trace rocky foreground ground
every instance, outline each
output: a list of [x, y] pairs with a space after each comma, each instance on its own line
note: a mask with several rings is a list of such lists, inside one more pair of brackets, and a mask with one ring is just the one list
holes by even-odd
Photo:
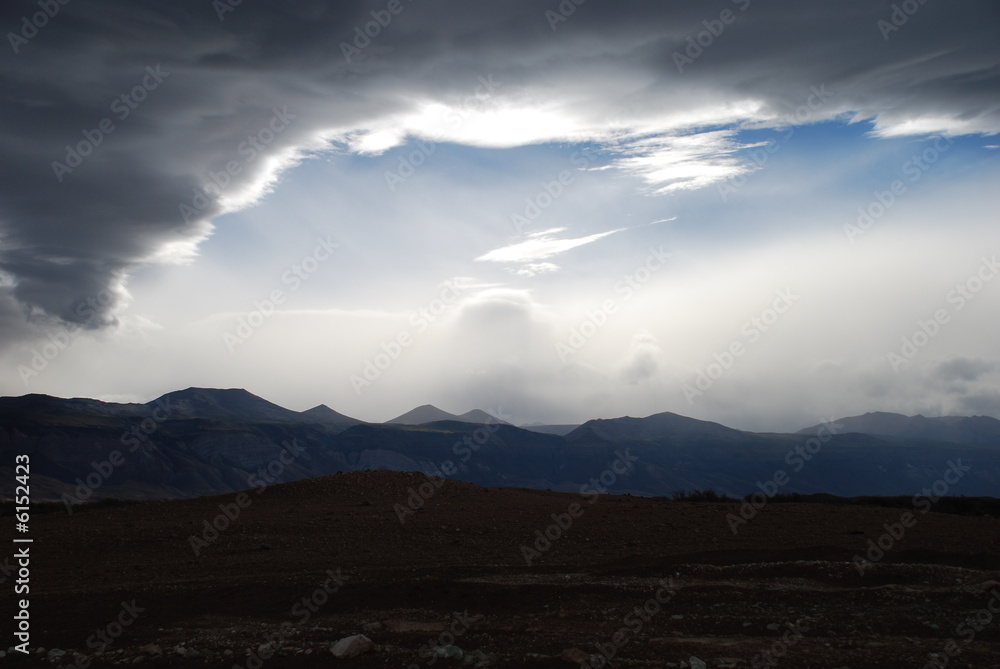
[[[1000, 519], [936, 513], [866, 506], [769, 503], [738, 525], [739, 505], [479, 487], [449, 480], [439, 487], [415, 473], [353, 472], [212, 498], [33, 514], [31, 521], [31, 655], [7, 651], [0, 666], [106, 667], [137, 663], [149, 666], [262, 667], [656, 667], [919, 668], [936, 666], [1000, 668]], [[3, 575], [2, 618], [10, 622], [14, 612], [13, 575]]]

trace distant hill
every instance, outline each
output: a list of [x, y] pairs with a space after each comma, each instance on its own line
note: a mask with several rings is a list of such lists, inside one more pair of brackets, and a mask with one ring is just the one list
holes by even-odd
[[668, 412], [663, 412], [643, 418], [624, 417], [613, 419], [599, 419], [588, 421], [569, 434], [568, 438], [578, 438], [588, 434], [593, 434], [610, 439], [640, 439], [659, 438], [666, 434], [676, 437], [695, 435], [709, 435], [719, 437], [731, 437], [747, 433], [712, 422], [699, 420]]
[[301, 417], [299, 413], [276, 405], [243, 389], [213, 389], [192, 387], [184, 390], [168, 393], [146, 405], [152, 407], [165, 403], [169, 405], [169, 411], [174, 417], [197, 418], [246, 418], [258, 420], [295, 421]]
[[[341, 454], [328, 452], [325, 446], [336, 434], [360, 422], [325, 407], [299, 413], [279, 406], [241, 389], [190, 388], [163, 396], [145, 404], [120, 404], [87, 399], [64, 399], [41, 395], [0, 398], [0, 447], [30, 455], [34, 499], [55, 498], [81, 490], [91, 498], [148, 499], [188, 497], [247, 489], [260, 479], [250, 479], [263, 467], [272, 467], [276, 480], [292, 480], [352, 469]], [[0, 463], [0, 495], [11, 496], [14, 470]], [[97, 481], [91, 490], [81, 489], [82, 481]], [[289, 458], [289, 444], [301, 449]], [[113, 456], [121, 461], [116, 467], [107, 464]]]
[[912, 495], [941, 479], [951, 462], [976, 463], [954, 486], [955, 494], [1000, 496], [1000, 449], [985, 445], [878, 436], [839, 429], [823, 441], [809, 445], [808, 437], [816, 436], [816, 428], [797, 434], [766, 434], [746, 432], [670, 413], [662, 413], [643, 418], [629, 417], [589, 421], [563, 438], [573, 449], [573, 459], [566, 462], [567, 478], [584, 477], [586, 468], [593, 466], [583, 454], [594, 452], [622, 452], [626, 448], [637, 459], [636, 471], [627, 477], [627, 485], [646, 491], [651, 488], [678, 490], [711, 489], [737, 496], [759, 491], [761, 483], [772, 481], [779, 470], [790, 478], [779, 490], [786, 493], [825, 493], [849, 497], [871, 494], [880, 495]]
[[326, 424], [347, 426], [359, 424], [364, 422], [342, 414], [330, 408], [324, 404], [322, 404], [305, 411], [299, 414], [302, 418], [308, 420]]
[[82, 415], [103, 416], [144, 415], [148, 410], [146, 405], [137, 403], [127, 404], [108, 403], [97, 400], [85, 398], [64, 399], [42, 394], [30, 394], [17, 397], [0, 397], [0, 415], [4, 412], [17, 412], [26, 418], [52, 417], [58, 415]]
[[[917, 439], [968, 444], [988, 444], [1000, 447], [1000, 420], [985, 416], [962, 417], [958, 416], [926, 417], [922, 415], [908, 416], [896, 413], [880, 412], [871, 412], [863, 415], [836, 419], [836, 423], [841, 426], [840, 433], [850, 432], [905, 439]], [[819, 426], [799, 430], [798, 434], [813, 434]]]
[[496, 423], [508, 424], [483, 411], [475, 409], [460, 415], [453, 414], [440, 409], [432, 405], [423, 405], [386, 422], [386, 424], [415, 425], [443, 421], [450, 421], [481, 424]]
[[[714, 490], [737, 497], [759, 491], [781, 471], [788, 475], [774, 492], [845, 496], [918, 494], [959, 463], [967, 466], [951, 492], [968, 496], [1000, 494], [1000, 449], [987, 438], [993, 419], [934, 419], [871, 415], [860, 421], [845, 419], [834, 435], [820, 442], [803, 434], [750, 433], [672, 413], [588, 421], [563, 435], [523, 429], [497, 422], [481, 410], [455, 416], [427, 404], [384, 424], [363, 423], [322, 405], [303, 412], [288, 410], [241, 389], [188, 388], [146, 404], [115, 404], [86, 399], [62, 399], [39, 395], [0, 399], [0, 451], [29, 454], [35, 501], [71, 495], [93, 499], [179, 498], [218, 494], [340, 472], [373, 469], [418, 471], [484, 485], [547, 489], [579, 493], [583, 490], [666, 496], [681, 490]], [[13, 495], [15, 475], [9, 461], [0, 464], [0, 497]], [[896, 431], [889, 436], [850, 431], [861, 429]], [[977, 438], [979, 443], [953, 441]]]
[[415, 408], [403, 414], [385, 422], [387, 424], [393, 424], [416, 425], [437, 421], [460, 420], [458, 416], [442, 410], [432, 405], [427, 404]]
[[145, 405], [149, 408], [164, 405], [174, 418], [206, 418], [247, 419], [257, 421], [300, 422], [317, 422], [331, 425], [348, 426], [364, 422], [341, 414], [322, 404], [303, 412], [297, 412], [280, 406], [242, 389], [214, 389], [193, 387], [167, 394]]
[[474, 409], [459, 416], [460, 421], [480, 424], [495, 423], [508, 425], [507, 421], [503, 421], [492, 415], [480, 409]]

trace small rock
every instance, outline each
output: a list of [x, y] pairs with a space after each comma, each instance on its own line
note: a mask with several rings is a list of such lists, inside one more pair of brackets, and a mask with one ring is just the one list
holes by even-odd
[[477, 649], [469, 653], [465, 653], [464, 660], [465, 663], [471, 665], [481, 668], [490, 666], [492, 663], [492, 658], [481, 650]]
[[46, 653], [49, 660], [56, 661], [65, 656], [66, 653], [67, 652], [57, 648], [53, 648]]
[[139, 648], [139, 652], [142, 653], [152, 655], [162, 655], [162, 649], [159, 645], [150, 643], [142, 646]]
[[372, 622], [366, 623], [362, 625], [362, 629], [369, 632], [381, 630], [383, 627], [382, 622]]
[[707, 669], [706, 663], [702, 660], [694, 656], [689, 657], [689, 662], [691, 669]]
[[363, 635], [354, 635], [338, 640], [331, 648], [331, 653], [339, 659], [348, 659], [372, 650], [376, 646], [369, 638]]
[[681, 620], [685, 617], [681, 614], [675, 614], [670, 617], [674, 620]]
[[447, 658], [463, 659], [464, 653], [461, 648], [452, 644], [435, 647], [433, 650], [434, 657]]
[[780, 626], [776, 623], [771, 623], [766, 626], [766, 629], [769, 631], [775, 632], [780, 630]]

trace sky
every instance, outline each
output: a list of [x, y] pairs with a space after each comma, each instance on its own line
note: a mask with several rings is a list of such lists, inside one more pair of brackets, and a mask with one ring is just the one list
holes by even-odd
[[1000, 6], [990, 1], [823, 1], [616, 2], [593, 0], [475, 2], [260, 0], [17, 2], [0, 9], [6, 44], [0, 50], [0, 392], [143, 402], [186, 386], [241, 387], [296, 411], [322, 404], [359, 419], [382, 422], [426, 402], [458, 414], [478, 407], [517, 423], [562, 423], [669, 411], [755, 431], [785, 431], [868, 411], [1000, 417], [999, 265], [1000, 157]]

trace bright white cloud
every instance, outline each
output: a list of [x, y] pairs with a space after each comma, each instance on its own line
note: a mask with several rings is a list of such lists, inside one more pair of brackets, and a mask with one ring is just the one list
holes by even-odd
[[577, 238], [559, 238], [554, 235], [566, 228], [555, 228], [549, 230], [533, 233], [529, 239], [504, 247], [493, 250], [476, 258], [477, 261], [512, 263], [531, 263], [535, 261], [544, 260], [571, 250], [594, 242], [624, 230], [618, 229]]

